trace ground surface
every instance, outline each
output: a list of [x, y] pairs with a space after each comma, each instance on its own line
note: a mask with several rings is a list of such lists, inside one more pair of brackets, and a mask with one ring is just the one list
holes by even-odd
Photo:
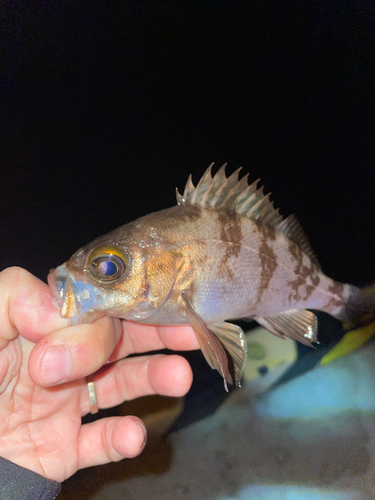
[[82, 471], [65, 483], [60, 499], [101, 500], [142, 500], [146, 499], [161, 500], [178, 499], [211, 500], [274, 500], [304, 499], [313, 500], [375, 500], [375, 369], [374, 364], [375, 344], [365, 349], [325, 367], [318, 368], [284, 385], [253, 402], [249, 401], [245, 388], [234, 394], [215, 415], [177, 433], [168, 441], [151, 441], [142, 456], [134, 460]]

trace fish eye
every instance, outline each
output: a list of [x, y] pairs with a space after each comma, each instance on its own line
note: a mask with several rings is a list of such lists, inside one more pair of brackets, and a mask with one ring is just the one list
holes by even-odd
[[98, 272], [103, 275], [107, 277], [112, 277], [116, 275], [119, 269], [118, 263], [113, 261], [114, 260], [103, 260], [105, 261], [101, 261], [98, 265], [96, 262]]
[[105, 247], [99, 247], [90, 254], [88, 261], [88, 270], [93, 279], [97, 281], [109, 283], [114, 281], [121, 277], [126, 270], [127, 258], [119, 248], [107, 246]]

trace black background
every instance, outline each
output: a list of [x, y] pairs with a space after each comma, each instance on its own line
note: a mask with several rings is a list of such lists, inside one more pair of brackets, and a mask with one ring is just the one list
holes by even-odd
[[303, 2], [249, 1], [149, 1], [117, 2], [42, 2], [1, 2], [0, 199], [0, 269], [19, 264], [45, 280], [49, 269], [64, 262], [75, 250], [92, 239], [142, 215], [176, 204], [174, 187], [182, 189], [191, 171], [195, 182], [211, 162], [228, 164], [229, 173], [242, 165], [252, 181], [260, 177], [284, 215], [296, 213], [306, 231], [326, 273], [339, 280], [363, 285], [375, 279], [375, 250], [374, 217], [375, 210], [374, 123], [375, 69], [374, 3], [348, 0]]

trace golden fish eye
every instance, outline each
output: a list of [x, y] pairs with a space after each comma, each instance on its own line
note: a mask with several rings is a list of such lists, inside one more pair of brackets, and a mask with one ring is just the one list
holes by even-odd
[[125, 272], [127, 263], [127, 258], [121, 250], [121, 248], [109, 246], [102, 246], [93, 251], [90, 255], [88, 261], [88, 269], [92, 278], [97, 281], [109, 283], [118, 279]]

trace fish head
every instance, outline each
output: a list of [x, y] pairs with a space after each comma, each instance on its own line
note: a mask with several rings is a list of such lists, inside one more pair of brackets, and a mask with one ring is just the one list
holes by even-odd
[[141, 248], [133, 243], [132, 238], [121, 237], [116, 239], [109, 235], [97, 239], [79, 250], [66, 262], [55, 269], [51, 270], [48, 277], [48, 282], [62, 317], [69, 318], [71, 324], [89, 323], [107, 314], [113, 316], [131, 318], [137, 309], [137, 305], [145, 287], [144, 280], [145, 273], [144, 269], [146, 260]]
[[55, 301], [62, 317], [69, 318], [71, 324], [90, 323], [105, 315], [118, 317], [140, 322], [147, 320], [160, 309], [165, 302], [170, 298], [180, 264], [180, 257], [178, 253], [163, 246], [162, 242], [156, 241], [154, 237], [148, 241], [144, 235], [124, 234], [117, 231], [101, 237], [77, 251], [67, 262], [49, 272], [48, 283], [53, 293]]

